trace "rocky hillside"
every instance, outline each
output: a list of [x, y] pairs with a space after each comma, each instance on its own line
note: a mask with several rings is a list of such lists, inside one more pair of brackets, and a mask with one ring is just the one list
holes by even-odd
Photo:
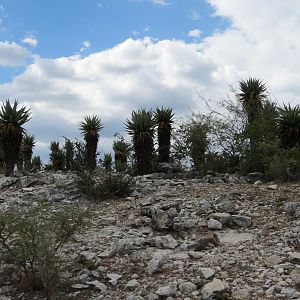
[[[300, 290], [297, 286], [300, 282], [300, 238], [299, 234], [300, 228], [300, 185], [296, 183], [278, 185], [270, 183], [262, 183], [258, 181], [253, 184], [232, 176], [207, 177], [200, 179], [167, 178], [157, 174], [137, 178], [137, 187], [132, 196], [125, 199], [111, 199], [92, 205], [93, 214], [87, 230], [77, 238], [78, 242], [67, 244], [60, 253], [65, 262], [60, 275], [63, 282], [58, 299], [120, 299], [131, 300], [180, 299], [184, 300], [201, 299], [300, 299]], [[79, 193], [74, 180], [75, 174], [51, 173], [43, 173], [33, 176], [10, 178], [0, 177], [0, 210], [13, 206], [27, 207], [41, 200], [52, 201], [61, 205], [73, 205], [78, 202], [83, 206], [89, 206], [90, 202]], [[0, 299], [44, 299], [41, 293], [21, 290], [7, 266], [0, 265]]]

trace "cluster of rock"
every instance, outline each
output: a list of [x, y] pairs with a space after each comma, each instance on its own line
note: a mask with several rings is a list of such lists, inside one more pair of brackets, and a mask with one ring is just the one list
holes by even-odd
[[[69, 288], [61, 291], [63, 299], [120, 299], [131, 300], [180, 299], [184, 300], [199, 299], [234, 299], [238, 300], [279, 299], [300, 299], [300, 254], [297, 249], [300, 245], [300, 203], [299, 199], [300, 185], [296, 184], [275, 185], [261, 182], [253, 175], [253, 183], [247, 183], [248, 178], [240, 178], [230, 175], [210, 174], [203, 178], [185, 178], [154, 174], [137, 178], [137, 187], [132, 196], [125, 199], [106, 200], [93, 206], [94, 213], [88, 230], [78, 237], [79, 243], [66, 245], [61, 253], [66, 262], [65, 269], [61, 274], [61, 280], [65, 282]], [[0, 208], [12, 205], [28, 205], [42, 198], [71, 205], [74, 201], [87, 205], [86, 201], [79, 193], [74, 182], [75, 174], [64, 174], [43, 173], [35, 176], [8, 179], [0, 178], [1, 198]], [[13, 286], [0, 279], [0, 299], [28, 299], [26, 295]], [[42, 299], [40, 295], [34, 299]]]

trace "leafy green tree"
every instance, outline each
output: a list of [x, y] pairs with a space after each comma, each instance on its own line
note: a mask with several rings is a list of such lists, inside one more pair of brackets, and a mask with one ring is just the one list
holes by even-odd
[[174, 114], [172, 109], [170, 108], [166, 108], [162, 107], [161, 109], [157, 108], [154, 114], [154, 117], [157, 127], [158, 146], [159, 162], [169, 162], [170, 160], [170, 150], [171, 136], [172, 124], [174, 121]]
[[21, 150], [23, 154], [24, 160], [24, 167], [25, 171], [30, 171], [32, 167], [32, 159], [33, 149], [35, 146], [36, 142], [34, 136], [29, 134], [25, 134], [23, 140]]
[[5, 166], [5, 176], [12, 176], [14, 171], [15, 164], [17, 163], [23, 136], [25, 129], [21, 126], [30, 120], [30, 110], [26, 108], [26, 106], [19, 108], [17, 99], [14, 101], [13, 106], [8, 99], [6, 102], [2, 104], [0, 114], [0, 132], [2, 140], [2, 143], [1, 143], [4, 156]]
[[279, 134], [282, 146], [287, 149], [288, 149], [300, 144], [300, 109], [299, 105], [292, 107], [290, 105], [283, 105], [283, 108], [279, 108], [279, 115], [278, 120], [279, 130]]
[[97, 147], [99, 139], [99, 133], [103, 128], [103, 126], [101, 120], [98, 116], [92, 115], [94, 116], [86, 116], [84, 117], [84, 121], [80, 122], [79, 127], [79, 128], [81, 132], [84, 136], [86, 149], [86, 165], [88, 170], [91, 171], [95, 170], [96, 166]]
[[176, 161], [180, 163], [189, 159], [191, 160], [191, 164], [194, 170], [202, 172], [205, 172], [205, 162], [206, 152], [208, 151], [209, 141], [208, 132], [209, 134], [209, 124], [207, 118], [203, 115], [198, 114], [198, 115], [193, 114], [189, 119], [189, 121], [184, 122], [176, 129], [174, 137], [173, 153], [173, 157]]
[[148, 111], [144, 109], [140, 109], [140, 110], [132, 112], [131, 119], [127, 119], [126, 124], [125, 123], [127, 132], [132, 138], [133, 144], [137, 165], [138, 174], [142, 175], [151, 173], [153, 168], [153, 159], [154, 145], [153, 141], [154, 133], [155, 121], [153, 117], [152, 111]]

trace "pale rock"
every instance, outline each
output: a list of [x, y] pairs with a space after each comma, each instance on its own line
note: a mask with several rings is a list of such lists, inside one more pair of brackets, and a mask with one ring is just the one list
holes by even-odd
[[204, 267], [200, 268], [200, 270], [202, 274], [205, 279], [209, 279], [215, 275], [216, 273], [217, 272], [213, 269], [211, 268], [207, 268]]
[[148, 274], [151, 275], [156, 272], [160, 271], [163, 265], [163, 261], [160, 259], [154, 258], [149, 261], [147, 266]]
[[166, 297], [175, 296], [177, 291], [177, 286], [173, 285], [166, 285], [168, 286], [163, 286], [159, 287], [156, 291], [156, 294], [162, 297]]
[[270, 267], [274, 267], [272, 266], [276, 265], [280, 264], [283, 260], [282, 258], [276, 255], [272, 255], [268, 257], [264, 260], [265, 265], [270, 268]]
[[157, 248], [166, 249], [174, 249], [178, 246], [178, 242], [177, 241], [173, 236], [169, 234], [170, 235], [162, 236], [157, 236], [155, 239], [155, 245]]
[[108, 274], [107, 275], [108, 279], [109, 277], [109, 282], [113, 285], [117, 285], [120, 278], [121, 279], [122, 277], [123, 276], [115, 273], [110, 273]]
[[232, 215], [230, 221], [236, 225], [237, 225], [241, 227], [249, 227], [252, 223], [252, 221], [250, 217], [238, 215]]
[[251, 293], [248, 289], [244, 288], [239, 288], [237, 289], [232, 292], [232, 296], [234, 300], [250, 300], [251, 298]]
[[217, 220], [213, 219], [209, 219], [208, 224], [207, 222], [208, 229], [215, 230], [221, 230], [222, 228], [222, 223]]
[[292, 271], [290, 274], [291, 277], [294, 282], [297, 286], [300, 286], [300, 269], [298, 268], [297, 268], [293, 270]]
[[290, 252], [289, 255], [289, 259], [291, 263], [296, 264], [300, 264], [300, 253], [298, 252]]
[[102, 283], [97, 280], [95, 280], [93, 281], [87, 282], [87, 284], [93, 286], [99, 290], [104, 292], [108, 290], [107, 289], [106, 285]]
[[190, 282], [184, 282], [179, 285], [179, 290], [184, 293], [191, 293], [196, 290], [197, 290], [197, 286], [194, 283]]
[[227, 283], [226, 282], [219, 279], [214, 279], [213, 281], [204, 285], [201, 291], [202, 297], [204, 300], [212, 298], [215, 294], [229, 290], [229, 287]]
[[85, 284], [75, 284], [71, 286], [73, 287], [71, 288], [78, 289], [87, 289], [89, 286]]
[[135, 279], [130, 280], [126, 285], [126, 288], [130, 289], [134, 289], [139, 287], [140, 285], [140, 283]]

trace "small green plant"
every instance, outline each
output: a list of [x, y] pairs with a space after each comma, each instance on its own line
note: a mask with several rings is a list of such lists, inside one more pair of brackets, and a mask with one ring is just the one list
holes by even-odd
[[44, 203], [39, 203], [38, 205], [30, 208], [26, 211], [15, 211], [11, 210], [0, 213], [0, 256], [1, 260], [16, 267], [16, 271], [23, 281], [29, 285], [35, 290], [44, 290], [48, 300], [55, 293], [57, 288], [60, 259], [57, 253], [62, 246], [73, 239], [74, 235], [82, 229], [86, 222], [88, 211], [77, 206], [59, 207]]
[[135, 185], [135, 180], [131, 176], [123, 174], [114, 174], [110, 172], [101, 172], [98, 176], [93, 175], [88, 172], [79, 172], [77, 184], [80, 191], [87, 196], [93, 200], [96, 201], [113, 197], [124, 197], [130, 195], [134, 191]]

